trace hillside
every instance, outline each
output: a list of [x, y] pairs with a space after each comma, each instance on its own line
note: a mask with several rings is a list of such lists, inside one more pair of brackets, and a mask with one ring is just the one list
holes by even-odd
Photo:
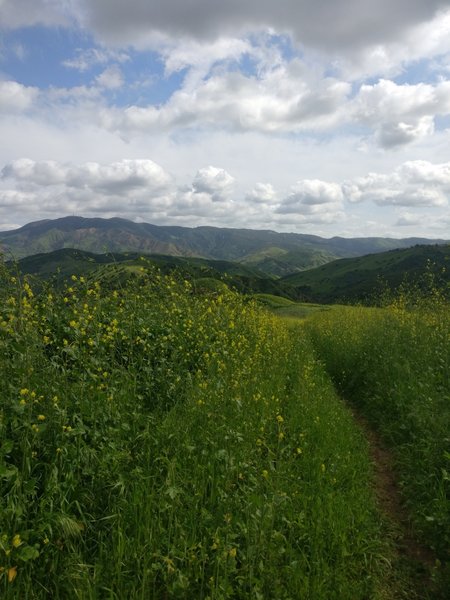
[[444, 243], [444, 240], [372, 238], [359, 238], [349, 239], [338, 237], [327, 239], [312, 235], [243, 229], [230, 229], [201, 226], [196, 228], [159, 226], [146, 223], [136, 223], [120, 218], [105, 219], [97, 218], [66, 217], [58, 219], [33, 222], [15, 230], [0, 233], [0, 251], [17, 259], [39, 253], [45, 253], [66, 248], [73, 248], [98, 253], [112, 252], [116, 253], [131, 252], [187, 257], [192, 257], [239, 262], [259, 270], [269, 275], [279, 277], [319, 266], [338, 258], [352, 257], [420, 244]]
[[122, 280], [138, 272], [142, 267], [146, 270], [156, 267], [164, 274], [176, 272], [201, 287], [214, 288], [218, 282], [243, 293], [268, 293], [289, 298], [295, 298], [295, 290], [289, 285], [268, 276], [264, 273], [248, 266], [230, 261], [162, 255], [157, 254], [145, 255], [138, 253], [116, 253], [98, 254], [70, 248], [66, 248], [47, 253], [42, 253], [20, 259], [16, 264], [16, 268], [23, 274], [31, 275], [41, 280], [52, 280], [55, 284], [62, 283], [73, 275], [91, 276], [106, 281], [118, 278]]
[[282, 281], [296, 288], [300, 296], [309, 301], [322, 302], [348, 302], [369, 300], [379, 295], [383, 288], [387, 287], [394, 290], [404, 282], [412, 284], [423, 280], [427, 273], [432, 274], [438, 287], [448, 286], [450, 279], [450, 245], [417, 246], [407, 249], [399, 249], [360, 257], [340, 259], [310, 270], [285, 277]]

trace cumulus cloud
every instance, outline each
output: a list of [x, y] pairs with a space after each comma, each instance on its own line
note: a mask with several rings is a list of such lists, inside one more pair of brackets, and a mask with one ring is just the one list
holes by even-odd
[[286, 217], [296, 223], [335, 223], [343, 218], [343, 194], [340, 184], [322, 181], [317, 179], [313, 180], [306, 179], [298, 182], [292, 187], [290, 193], [281, 202], [275, 211], [279, 222], [286, 223]]
[[139, 190], [149, 193], [164, 192], [170, 184], [171, 178], [160, 166], [150, 160], [124, 160], [105, 165], [94, 162], [90, 162], [79, 165], [62, 164], [55, 161], [34, 161], [30, 159], [19, 159], [5, 166], [2, 171], [2, 179], [14, 179], [19, 185], [48, 187], [63, 184], [70, 188], [93, 191], [108, 195], [120, 195]]
[[221, 169], [211, 166], [198, 170], [193, 182], [192, 186], [194, 194], [206, 194], [210, 195], [212, 200], [219, 202], [230, 196], [235, 179], [223, 169]]
[[257, 183], [251, 191], [246, 194], [245, 198], [248, 202], [258, 204], [272, 204], [276, 201], [277, 195], [276, 191], [273, 186], [269, 183]]
[[31, 108], [39, 93], [38, 89], [33, 87], [28, 87], [14, 81], [0, 81], [0, 113], [19, 113], [27, 110]]
[[292, 187], [291, 193], [283, 200], [277, 212], [284, 213], [301, 213], [312, 212], [320, 210], [324, 207], [328, 209], [330, 205], [340, 205], [343, 199], [342, 189], [339, 184], [326, 182], [318, 180], [307, 180], [300, 181]]
[[450, 81], [443, 81], [436, 85], [422, 83], [414, 85], [404, 84], [400, 85], [388, 80], [381, 80], [373, 85], [362, 85], [357, 95], [351, 104], [351, 110], [356, 120], [375, 129], [377, 140], [383, 147], [390, 148], [412, 142], [432, 133], [434, 129], [434, 116], [439, 115], [446, 115], [450, 113]]
[[379, 205], [439, 207], [447, 206], [450, 193], [450, 163], [432, 164], [426, 161], [408, 161], [400, 166], [391, 173], [387, 174], [370, 173], [366, 176], [357, 178], [343, 183], [343, 192], [346, 198], [350, 202], [372, 201]]
[[146, 107], [131, 106], [123, 111], [115, 109], [105, 110], [100, 116], [102, 124], [109, 129], [125, 132], [134, 132], [196, 126], [223, 126], [239, 131], [287, 132], [328, 128], [337, 124], [341, 117], [340, 112], [351, 90], [351, 85], [331, 77], [315, 78], [300, 61], [294, 60], [270, 71], [260, 78], [236, 72], [214, 75], [203, 81], [193, 88], [182, 88], [174, 93], [168, 102], [161, 107], [150, 106]]
[[236, 216], [237, 209], [231, 197], [235, 179], [225, 170], [211, 166], [198, 170], [190, 186], [178, 186], [171, 176], [160, 166], [150, 160], [124, 160], [107, 164], [92, 162], [77, 164], [65, 164], [54, 161], [34, 161], [30, 159], [19, 159], [6, 165], [1, 171], [0, 184], [0, 215], [14, 207], [33, 214], [39, 205], [39, 219], [43, 215], [52, 216], [63, 214], [100, 214], [104, 216], [125, 216], [159, 221], [172, 218], [198, 218], [222, 220], [231, 222]]

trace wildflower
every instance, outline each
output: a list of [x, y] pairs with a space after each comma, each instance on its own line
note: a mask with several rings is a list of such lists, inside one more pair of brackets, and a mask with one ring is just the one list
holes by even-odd
[[14, 581], [17, 575], [17, 567], [15, 566], [8, 569], [8, 582], [11, 583]]
[[281, 424], [284, 422], [284, 418], [280, 415], [276, 415], [278, 416], [276, 418], [278, 423]]
[[229, 555], [231, 558], [235, 558], [237, 553], [237, 552], [236, 548], [231, 548], [229, 551]]
[[25, 396], [29, 394], [29, 390], [26, 388], [22, 388], [20, 391], [20, 395], [23, 396]]
[[39, 427], [35, 424], [32, 425], [32, 430], [37, 433], [38, 431], [39, 433]]
[[21, 538], [19, 534], [15, 534], [13, 538], [12, 543], [13, 547], [15, 548], [19, 547], [22, 543], [22, 542]]
[[269, 473], [268, 470], [264, 469], [262, 472], [262, 476], [266, 479], [269, 477]]
[[45, 415], [40, 414], [39, 416], [38, 414], [38, 418], [37, 416], [38, 421], [44, 421], [46, 419]]

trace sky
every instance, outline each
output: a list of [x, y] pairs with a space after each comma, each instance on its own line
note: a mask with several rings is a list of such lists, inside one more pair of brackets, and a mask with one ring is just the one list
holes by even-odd
[[162, 225], [235, 227], [350, 237], [368, 236], [450, 238], [450, 0], [202, 0], [0, 0], [0, 231], [17, 228], [29, 222], [71, 215], [127, 218]]

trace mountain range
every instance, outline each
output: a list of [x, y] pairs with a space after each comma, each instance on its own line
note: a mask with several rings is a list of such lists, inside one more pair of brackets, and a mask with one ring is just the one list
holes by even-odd
[[233, 229], [203, 226], [194, 228], [174, 226], [158, 226], [147, 223], [137, 223], [121, 218], [102, 219], [71, 216], [52, 220], [44, 220], [30, 223], [18, 229], [0, 233], [0, 250], [9, 258], [19, 259], [36, 254], [50, 252], [65, 248], [72, 248], [97, 253], [116, 253], [133, 252], [149, 254], [160, 254], [178, 257], [197, 257], [207, 259], [233, 261], [257, 270], [271, 277], [279, 278], [323, 265], [339, 258], [349, 258], [419, 245], [446, 244], [448, 240], [433, 240], [422, 238], [397, 239], [380, 237], [360, 238], [345, 238], [341, 237], [325, 238], [313, 235], [292, 233], [280, 233], [269, 230]]

